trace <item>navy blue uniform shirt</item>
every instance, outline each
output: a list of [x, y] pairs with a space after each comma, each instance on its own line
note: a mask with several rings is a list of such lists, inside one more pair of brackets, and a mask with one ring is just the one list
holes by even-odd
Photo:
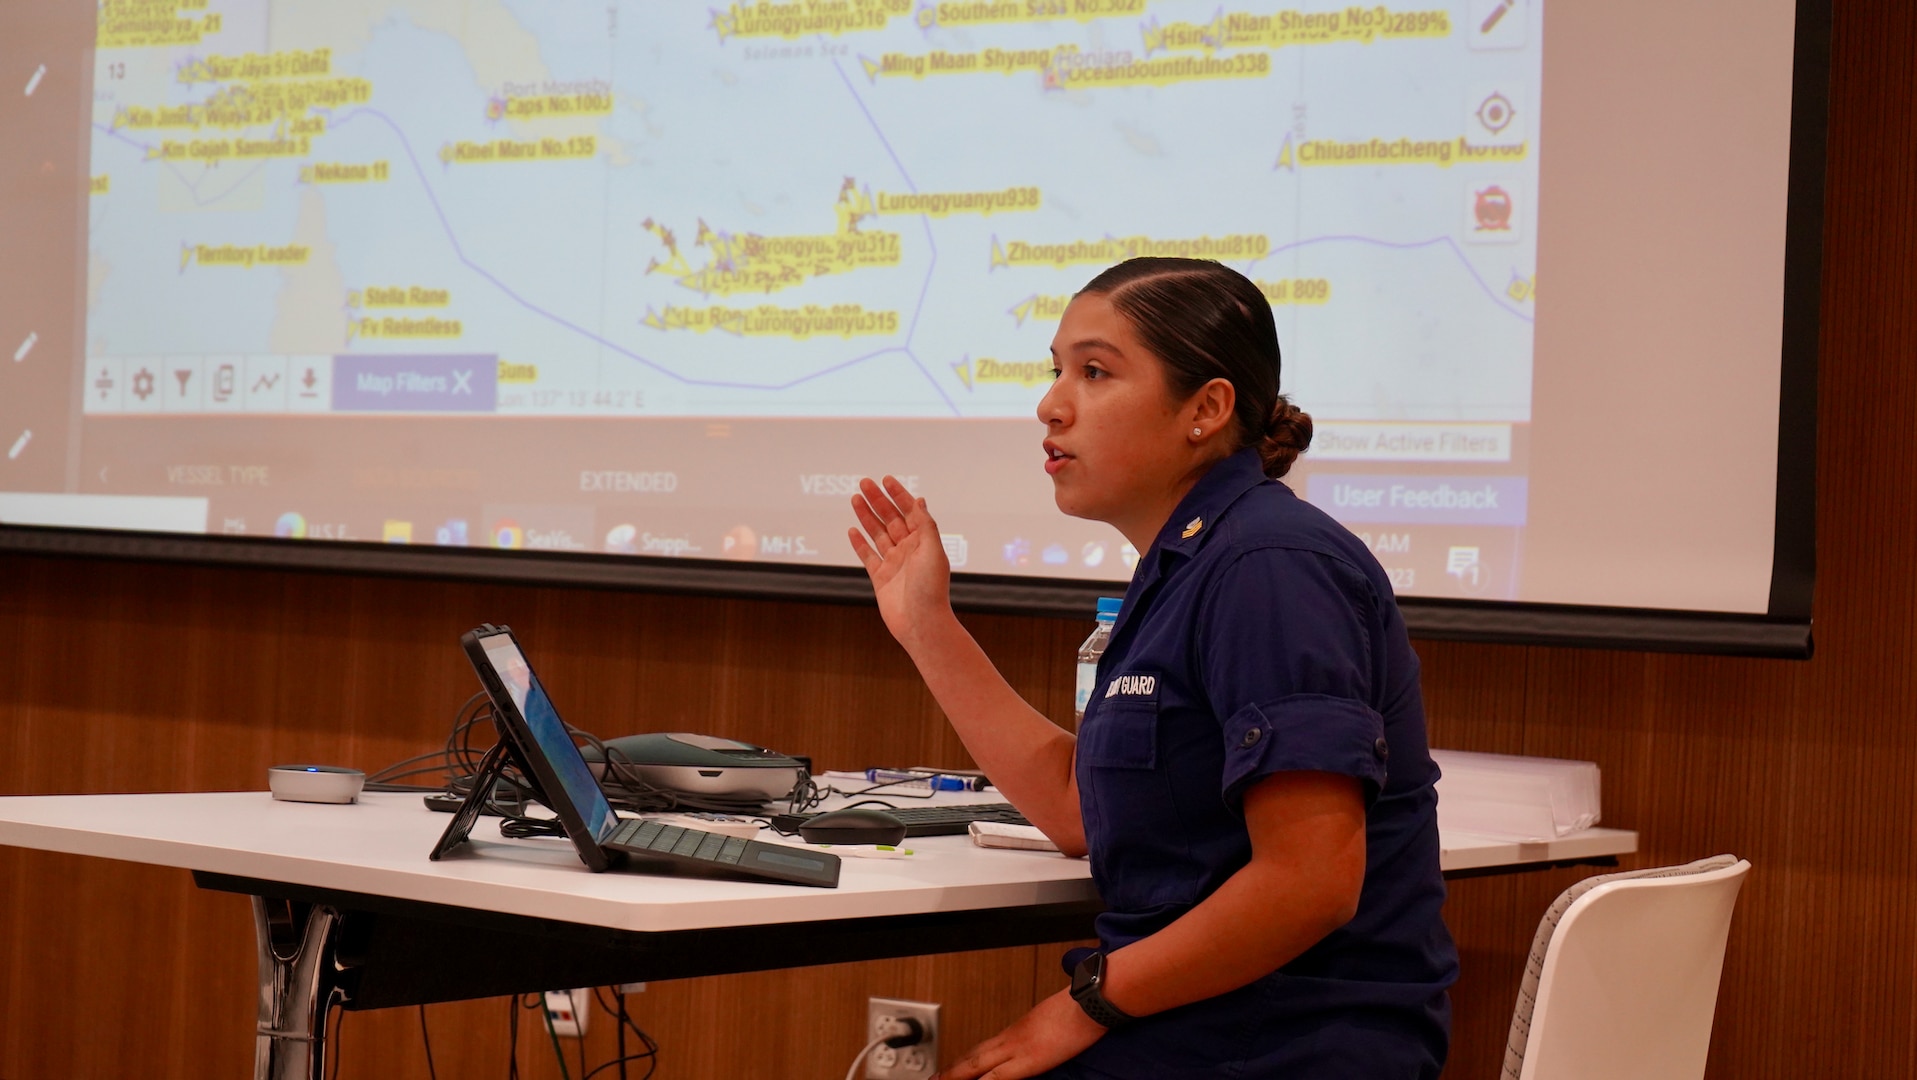
[[1108, 911], [1096, 920], [1101, 945], [1112, 951], [1166, 927], [1209, 895], [1251, 858], [1241, 801], [1247, 788], [1281, 770], [1323, 771], [1357, 778], [1366, 808], [1366, 871], [1356, 917], [1276, 972], [1229, 994], [1159, 1013], [1111, 1033], [1053, 1075], [1061, 1077], [1349, 1077], [1376, 1080], [1438, 1076], [1449, 1042], [1447, 988], [1456, 979], [1457, 954], [1439, 913], [1446, 893], [1439, 866], [1434, 764], [1429, 755], [1414, 653], [1385, 573], [1362, 542], [1329, 517], [1262, 473], [1257, 453], [1248, 448], [1215, 465], [1189, 493], [1138, 566], [1099, 669], [1099, 680], [1079, 731], [1076, 768], [1092, 873]]

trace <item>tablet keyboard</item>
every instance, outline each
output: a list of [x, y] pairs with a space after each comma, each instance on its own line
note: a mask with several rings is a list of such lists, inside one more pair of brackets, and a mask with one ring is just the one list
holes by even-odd
[[[965, 834], [973, 821], [1022, 825], [1029, 825], [1030, 821], [1008, 803], [987, 803], [983, 804], [881, 808], [884, 813], [896, 818], [905, 825], [907, 837]], [[772, 828], [782, 833], [796, 833], [799, 827], [817, 813], [778, 814], [771, 819]]]
[[624, 853], [643, 870], [646, 863], [667, 866], [686, 874], [835, 888], [841, 871], [837, 855], [754, 841], [642, 819], [631, 819], [623, 821], [602, 844], [605, 849]]

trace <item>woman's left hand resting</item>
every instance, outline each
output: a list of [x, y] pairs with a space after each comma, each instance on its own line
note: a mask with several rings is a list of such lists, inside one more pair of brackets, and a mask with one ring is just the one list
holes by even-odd
[[1107, 1029], [1093, 1021], [1065, 989], [1053, 994], [1005, 1030], [972, 1048], [962, 1059], [938, 1074], [936, 1080], [1017, 1080], [1042, 1073], [1077, 1056], [1105, 1034]]

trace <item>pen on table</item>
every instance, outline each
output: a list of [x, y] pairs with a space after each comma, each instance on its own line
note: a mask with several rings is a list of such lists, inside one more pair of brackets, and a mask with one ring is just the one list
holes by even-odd
[[866, 779], [875, 782], [925, 781], [934, 791], [975, 791], [984, 790], [986, 786], [982, 777], [957, 776], [913, 770], [895, 770], [872, 768], [865, 771]]

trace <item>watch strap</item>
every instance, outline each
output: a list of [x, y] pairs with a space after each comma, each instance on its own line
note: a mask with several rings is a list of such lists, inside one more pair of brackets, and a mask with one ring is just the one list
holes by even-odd
[[1137, 1018], [1120, 1010], [1105, 999], [1102, 992], [1103, 973], [1105, 956], [1101, 953], [1094, 953], [1080, 963], [1074, 975], [1071, 996], [1093, 1021], [1108, 1029], [1115, 1029], [1134, 1022]]

